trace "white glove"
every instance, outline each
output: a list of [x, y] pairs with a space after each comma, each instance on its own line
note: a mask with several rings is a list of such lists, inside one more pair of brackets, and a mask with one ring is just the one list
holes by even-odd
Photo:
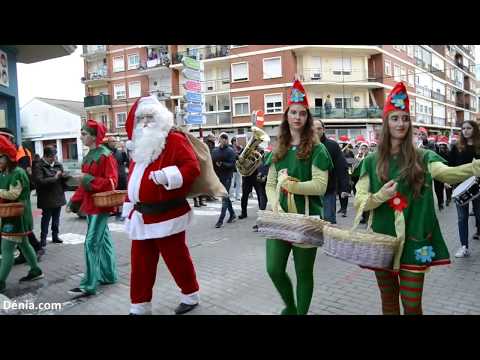
[[158, 171], [154, 171], [150, 172], [149, 177], [149, 179], [153, 181], [156, 185], [168, 185], [168, 180], [165, 174], [162, 170], [156, 170]]

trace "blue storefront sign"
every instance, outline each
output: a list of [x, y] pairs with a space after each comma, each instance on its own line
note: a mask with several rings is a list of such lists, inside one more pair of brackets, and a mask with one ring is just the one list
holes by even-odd
[[201, 104], [191, 103], [187, 103], [185, 108], [186, 112], [191, 113], [202, 113], [202, 106]]
[[188, 114], [188, 115], [184, 117], [185, 124], [194, 125], [200, 125], [204, 124], [204, 115], [200, 114]]
[[185, 100], [188, 102], [201, 104], [202, 102], [202, 97], [201, 93], [196, 93], [187, 91], [185, 95], [184, 96]]

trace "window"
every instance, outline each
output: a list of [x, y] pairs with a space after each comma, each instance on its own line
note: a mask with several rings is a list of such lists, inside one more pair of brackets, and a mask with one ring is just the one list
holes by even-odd
[[114, 99], [125, 99], [126, 97], [126, 95], [125, 84], [114, 84]]
[[128, 89], [129, 94], [129, 98], [133, 98], [140, 97], [141, 95], [141, 83], [140, 81], [137, 81], [133, 82], [129, 82]]
[[235, 63], [231, 64], [232, 82], [238, 81], [245, 81], [249, 80], [249, 75], [248, 62], [243, 62], [239, 63]]
[[336, 58], [334, 62], [334, 67], [333, 74], [336, 75], [351, 75], [352, 68], [351, 59], [352, 58]]
[[277, 78], [282, 76], [282, 74], [281, 57], [277, 57], [273, 58], [264, 58], [263, 61], [263, 79]]
[[351, 108], [351, 98], [336, 97], [335, 100], [335, 108], [338, 109], [342, 109]]
[[406, 82], [407, 80], [406, 68], [402, 66], [400, 69], [401, 79], [401, 81]]
[[408, 56], [412, 58], [414, 57], [414, 49], [413, 45], [407, 45], [407, 56]]
[[385, 74], [392, 76], [390, 75], [392, 75], [391, 62], [390, 60], [385, 60], [384, 63], [384, 70]]
[[408, 84], [413, 87], [415, 83], [415, 79], [414, 72], [413, 70], [408, 70]]
[[283, 94], [279, 93], [281, 94], [273, 94], [265, 95], [264, 97], [265, 113], [269, 114], [276, 113], [282, 113], [283, 111]]
[[124, 57], [122, 56], [118, 56], [120, 57], [114, 57], [113, 60], [113, 71], [116, 72], [124, 71]]
[[410, 103], [410, 113], [413, 117], [415, 114], [415, 99], [413, 98], [411, 98]]
[[101, 114], [101, 121], [103, 124], [104, 125], [107, 127], [108, 127], [107, 124], [108, 118], [107, 114]]
[[137, 69], [139, 66], [140, 61], [139, 54], [129, 54], [128, 57], [128, 70], [135, 69]]
[[400, 66], [398, 64], [394, 64], [393, 67], [393, 72], [394, 80], [397, 82], [401, 81], [400, 80], [401, 71], [400, 70]]
[[116, 113], [116, 128], [120, 128], [125, 127], [125, 125], [127, 114], [126, 112], [118, 112], [120, 113]]
[[232, 98], [233, 108], [233, 116], [239, 116], [250, 115], [250, 98], [249, 96], [245, 96], [243, 97], [234, 97]]

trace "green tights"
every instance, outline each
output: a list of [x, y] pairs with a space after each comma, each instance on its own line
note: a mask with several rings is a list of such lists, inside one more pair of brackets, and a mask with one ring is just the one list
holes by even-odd
[[1, 246], [2, 259], [0, 262], [0, 283], [5, 282], [13, 266], [14, 262], [14, 253], [17, 245], [18, 245], [32, 271], [33, 270], [40, 270], [38, 266], [37, 259], [36, 255], [34, 250], [30, 244], [27, 237], [24, 237], [21, 243], [18, 243], [4, 239], [2, 239]]
[[[267, 257], [267, 271], [270, 277], [286, 306], [282, 313], [286, 315], [307, 315], [312, 297], [314, 284], [313, 271], [317, 248], [303, 248], [292, 246], [290, 243], [274, 239], [267, 239], [266, 243]], [[286, 268], [290, 252], [293, 252], [294, 263], [297, 280], [297, 285], [296, 289], [297, 297], [297, 307], [295, 303], [292, 283], [286, 271]]]

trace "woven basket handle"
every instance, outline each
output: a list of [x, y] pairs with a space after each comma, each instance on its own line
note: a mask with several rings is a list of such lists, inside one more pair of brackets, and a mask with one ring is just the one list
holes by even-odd
[[[281, 185], [283, 185], [279, 182], [277, 182], [276, 193], [276, 200], [274, 204], [273, 205], [272, 209], [274, 213], [278, 213], [279, 212], [280, 202], [280, 196], [282, 192], [282, 188]], [[309, 196], [305, 194], [305, 215], [309, 216]], [[295, 204], [294, 199], [294, 194], [289, 193], [288, 196], [290, 198], [289, 200]]]
[[115, 186], [114, 182], [112, 178], [109, 178], [110, 182], [112, 186], [112, 190], [115, 190]]

